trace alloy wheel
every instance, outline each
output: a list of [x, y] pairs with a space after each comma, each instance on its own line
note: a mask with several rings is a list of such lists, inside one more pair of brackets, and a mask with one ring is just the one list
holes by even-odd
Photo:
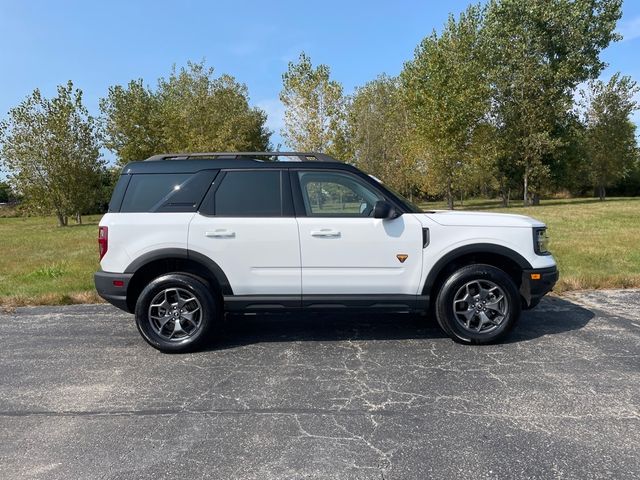
[[158, 293], [151, 302], [148, 311], [148, 315], [152, 329], [165, 340], [176, 342], [192, 336], [199, 330], [202, 322], [202, 307], [200, 302], [190, 291], [180, 288], [167, 288]]
[[458, 324], [468, 331], [475, 333], [488, 333], [498, 328], [508, 315], [509, 303], [504, 291], [501, 287], [489, 280], [474, 280], [467, 283], [458, 289], [454, 297], [453, 306], [455, 317]]

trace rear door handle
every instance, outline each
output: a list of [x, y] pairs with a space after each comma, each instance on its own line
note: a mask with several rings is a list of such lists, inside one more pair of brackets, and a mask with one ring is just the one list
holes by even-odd
[[333, 237], [333, 238], [342, 236], [341, 235], [339, 231], [332, 229], [325, 228], [320, 230], [311, 231], [311, 236], [323, 238], [328, 238]]
[[206, 237], [217, 238], [231, 238], [235, 237], [235, 232], [232, 231], [228, 229], [217, 229], [213, 231], [206, 231], [205, 234]]

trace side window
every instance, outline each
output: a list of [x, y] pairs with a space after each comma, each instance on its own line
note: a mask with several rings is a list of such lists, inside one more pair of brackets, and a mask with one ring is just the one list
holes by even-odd
[[119, 212], [129, 182], [132, 176], [123, 174], [119, 178], [113, 191], [111, 199], [109, 203], [109, 212]]
[[244, 171], [227, 171], [215, 193], [213, 205], [215, 216], [258, 217], [283, 216], [282, 201], [282, 187], [281, 172], [277, 170], [264, 170], [258, 171], [248, 170]]
[[172, 192], [178, 190], [183, 182], [193, 175], [191, 174], [134, 174], [129, 182], [120, 210], [120, 212], [149, 212], [155, 205]]
[[366, 217], [371, 216], [376, 202], [384, 198], [382, 196], [355, 176], [340, 172], [312, 171], [314, 172], [298, 172], [306, 212], [308, 216]]
[[195, 212], [197, 208], [216, 176], [218, 172], [217, 170], [204, 170], [198, 172], [189, 178], [177, 189], [175, 189], [153, 206], [151, 211], [164, 213], [173, 212]]

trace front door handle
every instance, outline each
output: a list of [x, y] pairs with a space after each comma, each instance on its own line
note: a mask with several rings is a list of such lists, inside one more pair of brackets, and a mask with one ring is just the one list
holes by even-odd
[[205, 234], [206, 237], [217, 238], [234, 238], [236, 233], [228, 229], [217, 229], [213, 231], [206, 231]]
[[312, 231], [310, 232], [312, 236], [316, 237], [325, 238], [333, 238], [340, 237], [341, 233], [339, 231], [332, 229], [326, 228], [320, 230]]

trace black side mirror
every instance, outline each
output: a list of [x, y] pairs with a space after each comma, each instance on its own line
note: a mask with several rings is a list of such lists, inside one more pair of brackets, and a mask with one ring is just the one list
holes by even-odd
[[380, 219], [392, 219], [401, 216], [389, 202], [382, 200], [376, 201], [373, 211], [373, 217]]

